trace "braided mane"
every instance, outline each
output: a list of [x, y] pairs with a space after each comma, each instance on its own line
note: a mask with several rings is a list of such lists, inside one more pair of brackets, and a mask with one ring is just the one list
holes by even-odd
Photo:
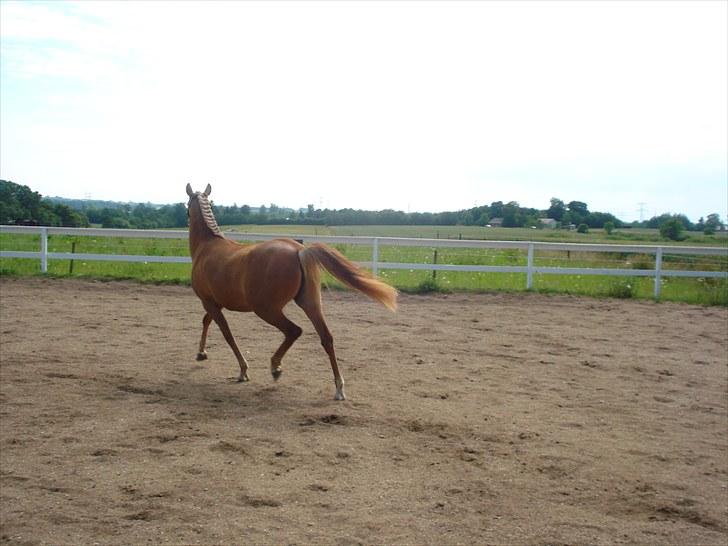
[[214, 235], [225, 238], [219, 227], [214, 216], [210, 203], [206, 195], [199, 193], [197, 195], [201, 214], [208, 228], [211, 230]]

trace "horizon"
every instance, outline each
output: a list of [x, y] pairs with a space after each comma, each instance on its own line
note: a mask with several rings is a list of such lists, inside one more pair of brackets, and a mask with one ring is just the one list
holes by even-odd
[[[184, 204], [184, 201], [158, 203], [127, 200], [113, 200], [86, 198], [70, 198], [62, 196], [50, 196], [42, 195], [42, 198], [52, 200], [111, 203], [119, 205], [144, 205], [158, 207], [173, 206], [179, 204]], [[262, 207], [269, 208], [273, 205], [282, 210], [297, 212], [307, 211], [308, 206], [295, 208], [290, 206], [273, 203], [256, 205], [249, 203], [240, 203], [224, 204], [216, 203], [214, 199], [209, 199], [214, 206], [230, 207], [235, 206], [249, 206], [252, 211], [259, 211]], [[472, 209], [473, 207], [462, 209], [434, 211], [407, 211], [400, 209], [358, 209], [351, 207], [344, 207], [340, 209], [319, 209], [323, 210], [340, 210], [349, 209], [364, 212], [381, 212], [387, 210], [409, 214], [432, 214], [455, 213]], [[680, 212], [664, 213], [646, 216], [643, 221], [647, 221], [662, 214], [670, 214], [686, 216], [690, 222], [694, 224], [708, 216], [707, 214], [697, 218], [692, 218]], [[589, 213], [602, 213], [611, 214], [620, 221], [626, 224], [641, 222], [638, 220], [626, 221], [610, 211], [589, 208]], [[548, 211], [549, 207], [528, 207], [518, 204], [522, 208], [534, 209], [540, 212]], [[495, 202], [481, 204], [476, 207], [491, 207]], [[578, 200], [563, 201], [566, 206], [571, 202], [578, 202]], [[721, 223], [728, 223], [728, 219], [721, 217]], [[507, 204], [513, 201], [502, 201], [501, 204]]]
[[686, 215], [692, 222], [714, 212], [728, 219], [728, 2], [665, 0], [622, 3], [550, 1], [492, 2], [177, 2], [0, 2], [0, 176], [44, 194], [77, 199], [163, 203], [185, 202], [184, 184], [213, 185], [212, 198], [220, 205], [244, 204], [301, 208], [448, 212], [514, 200], [524, 208], [547, 209], [551, 198], [585, 202], [592, 211], [607, 212], [626, 222], [672, 213]]

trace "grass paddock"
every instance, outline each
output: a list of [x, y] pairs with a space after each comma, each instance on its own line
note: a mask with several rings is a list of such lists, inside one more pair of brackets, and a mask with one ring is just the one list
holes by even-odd
[[[318, 226], [235, 226], [224, 231], [291, 234], [304, 235], [357, 235], [435, 238], [489, 238], [494, 233], [493, 240], [547, 240], [546, 236], [560, 237], [559, 242], [616, 243], [613, 239], [604, 239], [606, 234], [579, 234], [561, 231], [485, 228], [470, 226], [357, 226], [326, 227]], [[378, 275], [403, 292], [461, 291], [478, 292], [527, 290], [525, 273], [458, 272], [382, 269], [380, 265]], [[49, 260], [47, 274], [56, 277], [77, 277], [107, 279], [130, 279], [151, 283], [189, 284], [191, 266], [187, 264], [172, 264], [74, 260]], [[539, 292], [622, 298], [652, 298], [654, 294], [654, 278], [634, 276], [535, 274], [532, 290]], [[526, 266], [527, 252], [517, 249], [498, 249], [403, 247], [380, 244], [378, 261], [401, 263], [506, 266]], [[49, 252], [62, 252], [164, 256], [188, 256], [187, 239], [167, 239], [50, 235], [48, 242]], [[612, 252], [537, 251], [533, 262], [537, 267], [610, 268], [645, 270], [654, 269], [654, 255]], [[728, 284], [727, 279], [663, 277], [661, 281], [661, 299], [695, 304], [728, 306]], [[669, 253], [669, 246], [643, 229], [639, 236], [652, 236], [652, 240], [643, 242], [664, 245], [663, 270], [728, 271], [728, 259], [720, 256], [686, 256]], [[17, 276], [41, 274], [39, 260], [0, 258], [0, 274]], [[40, 247], [39, 235], [0, 234], [0, 250], [37, 251]], [[336, 244], [336, 248], [353, 261], [365, 263], [372, 261], [372, 248], [366, 245]], [[337, 288], [341, 285], [327, 274], [323, 279], [330, 287]], [[727, 239], [714, 237], [709, 239], [715, 246], [725, 246]]]

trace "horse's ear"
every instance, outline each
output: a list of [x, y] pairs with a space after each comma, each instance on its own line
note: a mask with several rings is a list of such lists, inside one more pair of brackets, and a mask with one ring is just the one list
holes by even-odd
[[190, 197], [194, 196], [194, 192], [193, 191], [190, 183], [189, 182], [186, 186], [186, 192]]
[[207, 184], [207, 186], [204, 192], [203, 193], [206, 197], [210, 195], [211, 191], [211, 185], [209, 184]]

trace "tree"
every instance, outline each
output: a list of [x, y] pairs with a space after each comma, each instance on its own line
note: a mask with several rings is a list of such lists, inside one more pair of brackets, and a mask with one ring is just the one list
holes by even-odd
[[486, 212], [482, 212], [476, 221], [476, 224], [480, 226], [484, 226], [488, 224], [490, 221], [490, 217], [488, 213]]
[[504, 205], [502, 201], [498, 201], [496, 202], [492, 202], [490, 206], [490, 218], [503, 218], [503, 211]]
[[719, 214], [713, 213], [708, 215], [707, 219], [704, 226], [704, 233], [709, 235], [710, 234], [714, 234], [717, 230], [721, 228], [722, 224]]
[[0, 180], [0, 223], [9, 224], [25, 221], [34, 221], [38, 222], [40, 220], [38, 212], [40, 207], [41, 197], [38, 193], [33, 191], [27, 186], [17, 184], [10, 181]]
[[660, 229], [663, 224], [668, 221], [672, 219], [677, 219], [681, 223], [683, 230], [689, 230], [693, 229], [693, 225], [687, 217], [683, 214], [672, 214], [666, 213], [659, 216], [654, 217], [647, 221], [646, 227], [651, 228], [655, 228]]
[[171, 220], [173, 227], [186, 227], [188, 222], [187, 209], [183, 203], [179, 203], [174, 205], [172, 209]]
[[139, 228], [144, 229], [155, 229], [161, 226], [160, 225], [156, 208], [147, 204], [140, 203], [133, 208], [131, 212], [130, 223]]
[[474, 225], [475, 221], [475, 218], [472, 212], [473, 211], [466, 211], [462, 216], [461, 221], [463, 225], [470, 226]]
[[577, 201], [572, 201], [568, 204], [568, 208], [570, 212], [579, 214], [584, 215], [588, 214], [588, 205], [585, 203]]
[[522, 227], [524, 224], [524, 219], [519, 206], [518, 202], [510, 202], [503, 207], [503, 227]]
[[585, 223], [586, 218], [589, 213], [587, 204], [582, 202], [576, 201], [572, 201], [567, 204], [570, 219], [571, 223], [578, 224]]
[[258, 210], [258, 213], [252, 216], [253, 222], [260, 224], [264, 224], [268, 223], [268, 211], [265, 205], [261, 205]]
[[566, 207], [563, 201], [553, 197], [550, 201], [551, 206], [547, 209], [546, 213], [546, 217], [561, 221], [566, 211]]
[[584, 218], [584, 222], [591, 228], [603, 228], [607, 222], [611, 222], [615, 226], [613, 227], [618, 227], [621, 223], [616, 217], [609, 213], [591, 212]]
[[607, 234], [607, 235], [611, 235], [613, 232], [615, 228], [615, 224], [611, 221], [607, 221], [604, 225], [604, 229]]
[[678, 241], [684, 239], [683, 232], [685, 227], [680, 219], [676, 216], [667, 220], [660, 225], [660, 232], [661, 236], [672, 240]]
[[128, 212], [123, 209], [114, 209], [107, 207], [101, 211], [100, 219], [103, 228], [119, 228], [123, 229], [131, 227]]
[[55, 214], [60, 220], [60, 225], [67, 227], [88, 227], [89, 225], [88, 219], [83, 215], [63, 204], [58, 203], [52, 206]]
[[37, 225], [74, 227], [87, 226], [89, 221], [84, 214], [73, 210], [65, 204], [54, 203], [47, 199], [43, 199], [39, 193], [31, 190], [28, 186], [20, 185], [10, 181], [0, 180], [0, 223], [7, 224], [13, 224], [29, 222]]

